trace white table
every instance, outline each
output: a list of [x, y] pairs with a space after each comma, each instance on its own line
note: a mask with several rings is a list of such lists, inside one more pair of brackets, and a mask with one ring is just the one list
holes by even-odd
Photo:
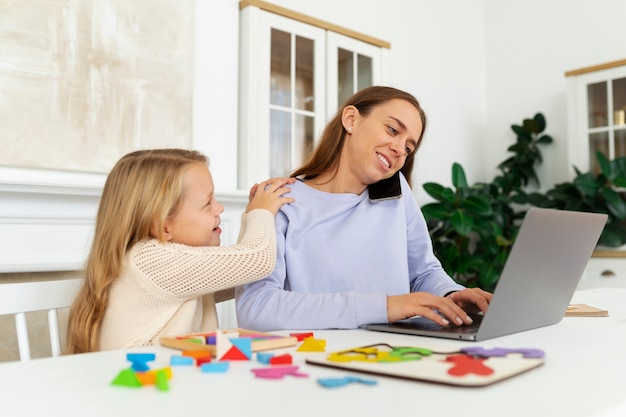
[[[579, 290], [572, 301], [608, 308], [609, 318], [564, 318], [560, 324], [477, 343], [407, 336], [357, 330], [314, 331], [315, 338], [327, 340], [327, 352], [382, 342], [431, 348], [473, 346], [491, 347], [536, 348], [546, 351], [545, 365], [521, 375], [483, 388], [466, 388], [367, 375], [360, 376], [379, 381], [375, 386], [356, 384], [334, 389], [323, 388], [316, 383], [317, 378], [346, 376], [347, 372], [304, 364], [305, 353], [295, 352], [295, 348], [282, 349], [276, 353], [292, 352], [300, 371], [309, 374], [308, 378], [287, 377], [281, 381], [255, 378], [250, 369], [261, 367], [257, 361], [232, 362], [229, 372], [221, 374], [202, 373], [196, 367], [174, 367], [169, 391], [161, 392], [154, 387], [130, 388], [110, 386], [110, 383], [120, 370], [129, 366], [125, 351], [113, 351], [0, 364], [0, 405], [2, 414], [20, 416], [221, 416], [377, 416], [523, 416], [611, 416], [626, 415], [626, 303], [626, 288]], [[137, 349], [133, 351], [156, 353], [156, 361], [150, 364], [154, 368], [168, 365], [170, 356], [178, 351], [160, 347]]]

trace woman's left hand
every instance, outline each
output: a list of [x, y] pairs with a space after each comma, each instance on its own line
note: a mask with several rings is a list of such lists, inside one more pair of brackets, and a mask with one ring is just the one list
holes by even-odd
[[465, 311], [469, 313], [476, 313], [480, 312], [485, 313], [492, 298], [492, 294], [479, 288], [467, 288], [460, 291], [453, 292], [447, 296]]

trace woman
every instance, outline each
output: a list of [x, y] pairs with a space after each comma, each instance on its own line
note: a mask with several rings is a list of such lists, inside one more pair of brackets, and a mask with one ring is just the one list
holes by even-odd
[[470, 324], [472, 320], [465, 311], [485, 311], [492, 295], [479, 289], [467, 289], [456, 283], [447, 275], [434, 255], [425, 221], [411, 191], [410, 182], [415, 153], [422, 141], [427, 119], [417, 100], [411, 94], [389, 87], [373, 86], [356, 93], [327, 125], [309, 161], [291, 174], [298, 179], [291, 187], [290, 197], [295, 197], [296, 203], [282, 206], [276, 218], [277, 236], [277, 260], [275, 269], [268, 277], [237, 289], [237, 316], [240, 327], [264, 331], [290, 329], [356, 328], [369, 323], [391, 322], [417, 315], [424, 316], [444, 326]]

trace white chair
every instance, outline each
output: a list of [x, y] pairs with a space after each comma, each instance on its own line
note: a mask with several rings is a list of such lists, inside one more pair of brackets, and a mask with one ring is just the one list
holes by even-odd
[[59, 356], [61, 352], [61, 347], [58, 322], [57, 309], [70, 307], [76, 296], [82, 282], [80, 278], [68, 279], [46, 281], [0, 284], [0, 315], [14, 314], [15, 318], [20, 359], [22, 361], [30, 360], [31, 356], [26, 317], [25, 313], [36, 311], [48, 310], [48, 323], [52, 356]]

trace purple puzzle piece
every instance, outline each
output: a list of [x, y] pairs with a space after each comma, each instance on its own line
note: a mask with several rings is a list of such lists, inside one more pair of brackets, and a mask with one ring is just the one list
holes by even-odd
[[489, 357], [504, 357], [512, 353], [520, 353], [525, 358], [543, 358], [546, 354], [541, 350], [537, 349], [523, 348], [497, 348], [487, 349], [480, 347], [466, 347], [461, 349], [461, 353], [462, 352], [468, 355], [476, 356]]

